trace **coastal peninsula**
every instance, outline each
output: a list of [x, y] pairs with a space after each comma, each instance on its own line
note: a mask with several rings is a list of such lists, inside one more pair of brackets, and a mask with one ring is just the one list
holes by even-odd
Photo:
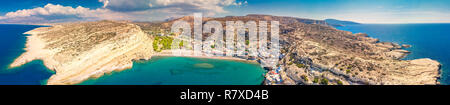
[[27, 32], [24, 34], [31, 34], [27, 38], [25, 52], [14, 61], [9, 67], [17, 67], [33, 60], [42, 60], [47, 68], [55, 71], [56, 73], [48, 79], [47, 84], [50, 85], [57, 85], [76, 84], [93, 77], [98, 77], [116, 70], [123, 70], [132, 67], [132, 60], [145, 59], [150, 59], [152, 52], [151, 39], [138, 26], [129, 23], [112, 21], [101, 21], [97, 22], [71, 23], [55, 25], [51, 27], [41, 27]]

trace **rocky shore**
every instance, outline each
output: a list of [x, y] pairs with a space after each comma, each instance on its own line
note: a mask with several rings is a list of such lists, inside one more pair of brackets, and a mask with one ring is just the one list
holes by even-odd
[[438, 80], [440, 76], [440, 63], [436, 61], [427, 58], [411, 60], [400, 60], [411, 52], [401, 49], [410, 46], [406, 45], [401, 46], [397, 44], [388, 42], [379, 42], [378, 39], [368, 37], [367, 35], [359, 33], [353, 34], [350, 32], [338, 30], [332, 27], [321, 25], [316, 25], [299, 23], [283, 26], [295, 29], [283, 35], [282, 34], [283, 47], [283, 51], [286, 56], [279, 62], [285, 69], [280, 72], [284, 81], [283, 83], [292, 85], [296, 84], [317, 85], [434, 85], [439, 84]]
[[132, 59], [149, 59], [152, 53], [151, 38], [144, 33], [139, 27], [133, 24], [110, 21], [101, 21], [97, 22], [74, 23], [55, 25], [52, 27], [42, 27], [27, 32], [24, 34], [30, 34], [27, 39], [25, 52], [14, 61], [9, 67], [17, 67], [33, 60], [39, 59], [43, 61], [45, 66], [50, 69], [56, 71], [56, 73], [48, 79], [47, 84], [50, 85], [77, 84], [89, 78], [99, 77], [115, 70], [123, 70], [127, 68], [132, 68]]

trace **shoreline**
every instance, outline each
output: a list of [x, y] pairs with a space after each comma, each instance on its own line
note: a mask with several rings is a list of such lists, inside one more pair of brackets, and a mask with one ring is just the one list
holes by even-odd
[[[149, 39], [136, 25], [110, 22], [105, 22], [104, 24], [112, 23], [115, 24], [122, 24], [122, 26], [115, 27], [128, 31], [123, 31], [123, 33], [117, 33], [120, 35], [112, 38], [114, 39], [108, 40], [104, 43], [95, 43], [91, 50], [63, 53], [59, 51], [65, 51], [66, 47], [61, 49], [62, 46], [70, 45], [69, 40], [55, 40], [65, 45], [52, 46], [48, 45], [55, 42], [49, 42], [44, 40], [53, 40], [51, 36], [56, 35], [66, 34], [58, 32], [61, 29], [71, 29], [73, 25], [77, 25], [79, 24], [58, 25], [51, 27], [39, 27], [24, 33], [24, 34], [28, 34], [25, 46], [25, 51], [10, 64], [8, 68], [15, 68], [34, 60], [42, 60], [45, 67], [55, 72], [57, 72], [49, 78], [46, 85], [61, 85], [76, 84], [91, 78], [96, 78], [113, 71], [118, 71], [125, 70], [132, 67], [131, 59], [145, 58], [151, 56], [151, 52], [146, 52], [150, 47], [148, 43]], [[125, 34], [126, 38], [119, 38]], [[78, 23], [87, 25], [91, 23]], [[116, 31], [113, 29], [103, 31]], [[78, 49], [76, 47], [66, 49]], [[108, 44], [112, 42], [117, 44]], [[103, 28], [101, 27], [92, 27], [95, 28]], [[83, 38], [87, 36], [79, 36]], [[56, 31], [57, 33], [51, 33]], [[77, 38], [72, 40], [78, 40]], [[130, 36], [129, 34], [134, 34]], [[141, 56], [146, 55], [148, 56]]]
[[[133, 66], [136, 64], [134, 63], [149, 63], [146, 61], [155, 60], [155, 59], [157, 60], [170, 57], [190, 58], [199, 59], [219, 60], [222, 60], [232, 62], [236, 62], [243, 63], [251, 65], [258, 64], [258, 66], [260, 65], [256, 61], [246, 60], [238, 58], [230, 57], [213, 57], [195, 56], [180, 56], [158, 55], [159, 56], [153, 56], [149, 59], [143, 59], [133, 60]], [[90, 82], [95, 81], [99, 78], [101, 78], [104, 76], [110, 76], [116, 74], [114, 73], [119, 73], [123, 71], [130, 70], [134, 67], [131, 67], [132, 68], [125, 68], [121, 70], [115, 70], [105, 74], [99, 77], [91, 77], [82, 82], [75, 84], [72, 85], [95, 85], [93, 84], [82, 84], [87, 81]], [[264, 85], [266, 78], [264, 75], [261, 83], [256, 84], [258, 85]], [[234, 85], [232, 84], [226, 84], [229, 85]], [[261, 69], [265, 71], [262, 67]], [[266, 73], [262, 74], [265, 75], [266, 75]], [[161, 57], [160, 58], [156, 58], [157, 57]], [[154, 58], [152, 57], [156, 57]]]
[[[216, 55], [210, 56], [206, 56], [206, 54], [204, 53], [200, 54], [204, 56], [196, 56], [192, 54], [188, 55], [181, 55], [179, 56], [172, 54], [172, 50], [164, 50], [160, 52], [158, 52], [153, 54], [152, 57], [154, 56], [171, 57], [184, 57], [195, 58], [212, 59], [227, 60], [231, 61], [235, 61], [251, 63], [259, 63], [255, 60], [249, 60], [235, 57], [225, 56], [214, 56]], [[190, 52], [190, 53], [193, 51], [182, 51], [185, 52]]]
[[[40, 38], [37, 35], [33, 30], [35, 29], [23, 33], [23, 34], [28, 36], [24, 36], [26, 37], [25, 48], [23, 48], [25, 51], [11, 63], [8, 65], [8, 69], [12, 69], [18, 67], [19, 67], [27, 63], [35, 60], [39, 60], [43, 61], [44, 66], [45, 66], [51, 70], [54, 71], [53, 69], [50, 69], [47, 63], [46, 65], [44, 57], [40, 57], [43, 55], [49, 52], [47, 52], [48, 50], [43, 49], [45, 46], [45, 42]], [[54, 64], [49, 64], [49, 65], [53, 65]]]
[[[397, 52], [397, 60], [406, 61], [410, 61], [424, 59], [429, 59], [438, 63], [437, 72], [438, 72], [437, 81], [436, 79], [437, 85], [443, 84], [441, 82], [443, 75], [443, 70], [444, 70], [442, 66], [444, 66], [441, 62], [435, 59], [433, 59], [429, 57], [419, 57], [413, 56], [411, 55], [412, 51], [407, 49], [409, 49], [417, 45], [411, 45], [411, 43], [396, 43], [388, 41], [383, 41], [385, 42], [393, 44], [397, 44], [397, 47], [400, 47], [390, 51], [393, 52]], [[368, 35], [366, 37], [376, 39], [380, 42], [378, 43], [382, 43], [381, 39], [373, 36], [369, 36], [368, 32], [353, 32], [349, 30], [347, 30], [332, 26], [333, 28], [337, 30], [349, 32], [355, 34], [364, 34]], [[450, 24], [450, 23], [405, 23], [408, 24]], [[352, 26], [370, 25], [370, 23], [365, 23], [367, 24], [360, 24], [354, 25]], [[374, 24], [377, 25], [384, 25], [382, 24]], [[342, 27], [348, 27], [346, 26], [339, 26]], [[406, 24], [404, 23], [399, 23], [402, 24]]]
[[[108, 75], [112, 75], [115, 73], [119, 73], [123, 71], [132, 69], [132, 68], [134, 64], [139, 62], [140, 61], [147, 61], [152, 60], [153, 57], [183, 57], [188, 58], [205, 59], [222, 60], [238, 62], [252, 64], [260, 64], [255, 60], [248, 60], [234, 57], [220, 56], [196, 56], [192, 55], [186, 56], [178, 56], [170, 54], [165, 54], [157, 53], [153, 55], [148, 59], [141, 59], [133, 60], [131, 66], [127, 66], [122, 68], [122, 69], [113, 70], [110, 72], [103, 74], [105, 75], [100, 76], [96, 76], [90, 77], [83, 81], [79, 83], [73, 85], [84, 85], [81, 83], [91, 80], [95, 80], [102, 77], [103, 76]], [[264, 77], [263, 81], [262, 81], [261, 85], [265, 85], [264, 82], [266, 78]], [[162, 53], [163, 51], [168, 52], [172, 52], [169, 50], [163, 50]]]

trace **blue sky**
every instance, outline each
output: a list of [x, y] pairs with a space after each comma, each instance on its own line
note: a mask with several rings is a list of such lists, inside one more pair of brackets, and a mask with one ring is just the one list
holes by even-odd
[[102, 6], [104, 4], [96, 0], [2, 0], [2, 2], [0, 5], [1, 9], [0, 10], [0, 14], [3, 15], [8, 12], [11, 12], [23, 9], [30, 9], [38, 7], [42, 7], [48, 4], [49, 3], [54, 4], [58, 4], [66, 6], [73, 6], [71, 7], [81, 6], [89, 8], [97, 8]]
[[332, 18], [356, 21], [366, 23], [429, 23], [450, 22], [450, 0], [248, 0], [249, 4], [243, 9], [233, 9], [231, 10], [233, 14], [237, 14], [260, 13], [276, 15], [302, 17], [306, 18], [321, 19]]
[[107, 19], [116, 20], [150, 21], [161, 20], [172, 17], [177, 17], [189, 15], [195, 12], [201, 12], [206, 16], [220, 16], [235, 15], [258, 14], [264, 14], [299, 17], [303, 18], [322, 19], [332, 18], [367, 23], [450, 23], [450, 0], [208, 0], [206, 1], [198, 0], [107, 0], [3, 0], [0, 6], [0, 23], [45, 23], [75, 21], [91, 21]]

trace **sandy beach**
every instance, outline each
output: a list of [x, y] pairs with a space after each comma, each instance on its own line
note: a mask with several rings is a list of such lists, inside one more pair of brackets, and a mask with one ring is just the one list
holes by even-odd
[[172, 54], [172, 51], [170, 50], [162, 50], [164, 51], [154, 53], [152, 56], [159, 56], [176, 57], [187, 57], [196, 58], [213, 59], [230, 60], [234, 61], [238, 61], [252, 63], [257, 63], [256, 60], [249, 60], [235, 57], [225, 56], [208, 56], [204, 53], [200, 54], [200, 56], [197, 56], [193, 54], [193, 51], [182, 51], [184, 55], [178, 55]]

